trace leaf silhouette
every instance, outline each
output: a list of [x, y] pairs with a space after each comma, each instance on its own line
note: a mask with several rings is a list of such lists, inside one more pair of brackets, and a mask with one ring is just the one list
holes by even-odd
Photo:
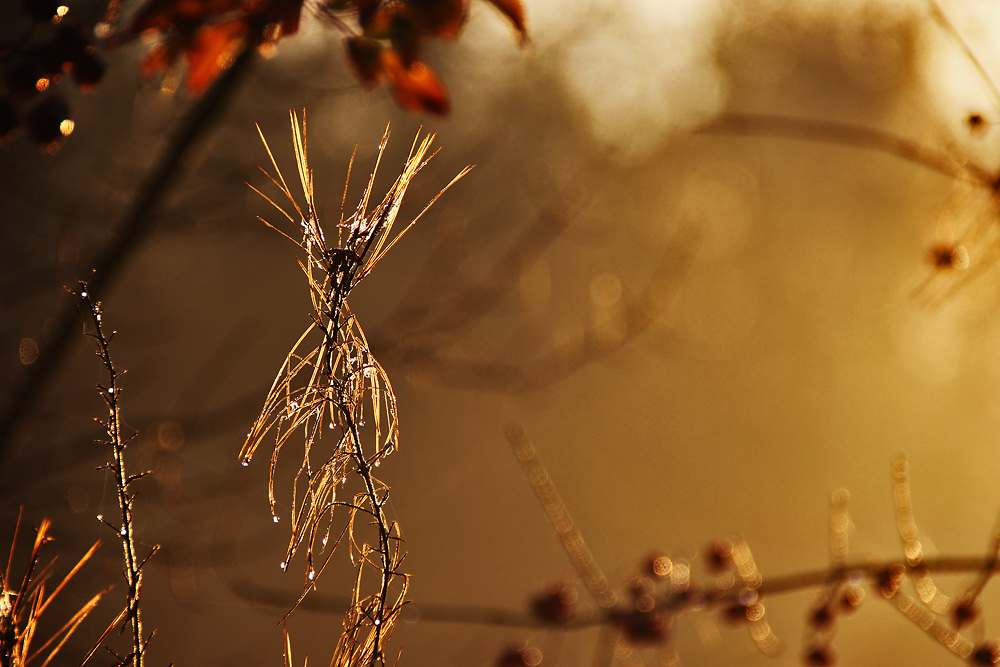
[[519, 39], [522, 44], [527, 42], [528, 38], [526, 28], [524, 11], [520, 0], [487, 0], [493, 5], [502, 13], [506, 16], [516, 30]]
[[[346, 33], [345, 44], [349, 61], [359, 81], [370, 89], [382, 81], [392, 88], [397, 103], [404, 109], [446, 115], [451, 108], [448, 93], [435, 71], [422, 60], [422, 49], [428, 38], [456, 39], [468, 19], [470, 0], [325, 0], [315, 9], [322, 19]], [[298, 32], [305, 0], [145, 0], [125, 32], [131, 38], [150, 32], [160, 33], [160, 42], [153, 46], [139, 67], [144, 77], [161, 74], [182, 56], [187, 66], [187, 90], [193, 94], [201, 93], [230, 65], [241, 49], [252, 49]], [[524, 13], [520, 0], [489, 0], [513, 25], [522, 44], [527, 41]]]
[[468, 14], [468, 0], [410, 0], [404, 6], [406, 11], [422, 32], [442, 38], [456, 38], [465, 24]]
[[380, 54], [384, 47], [379, 41], [366, 37], [352, 37], [345, 40], [349, 60], [353, 66], [358, 79], [367, 87], [375, 87], [383, 71]]
[[405, 109], [413, 111], [423, 111], [439, 115], [447, 115], [451, 109], [447, 91], [434, 71], [424, 63], [418, 61], [406, 68], [397, 52], [385, 48], [381, 53], [381, 59], [384, 71], [388, 78], [398, 104]]
[[201, 28], [187, 47], [185, 54], [185, 60], [187, 67], [187, 87], [191, 93], [200, 93], [217, 77], [219, 73], [227, 68], [241, 47], [248, 31], [245, 21], [237, 18]]

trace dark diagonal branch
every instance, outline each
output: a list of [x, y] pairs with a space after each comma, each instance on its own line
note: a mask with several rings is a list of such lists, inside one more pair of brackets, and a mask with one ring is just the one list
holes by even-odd
[[[153, 228], [153, 213], [175, 180], [190, 148], [207, 131], [213, 120], [217, 120], [246, 72], [254, 54], [254, 48], [245, 48], [235, 59], [233, 64], [192, 107], [168, 142], [166, 150], [157, 163], [146, 184], [119, 225], [117, 236], [92, 263], [95, 272], [89, 283], [92, 291], [103, 294], [109, 290], [127, 260], [143, 242]], [[80, 312], [76, 303], [67, 303], [58, 317], [51, 344], [42, 350], [37, 361], [8, 396], [7, 404], [0, 413], [0, 461], [9, 454], [13, 433], [30, 414], [37, 400], [56, 374], [67, 351], [77, 335]]]

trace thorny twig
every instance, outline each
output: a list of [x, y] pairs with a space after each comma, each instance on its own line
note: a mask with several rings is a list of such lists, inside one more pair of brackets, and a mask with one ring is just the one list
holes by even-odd
[[144, 637], [140, 602], [142, 583], [142, 568], [158, 549], [159, 545], [154, 545], [149, 553], [140, 561], [134, 527], [133, 504], [136, 495], [131, 489], [132, 484], [149, 473], [145, 472], [129, 474], [124, 460], [125, 450], [136, 434], [127, 437], [123, 437], [120, 407], [121, 386], [118, 381], [125, 371], [118, 369], [113, 362], [110, 350], [110, 344], [115, 332], [106, 333], [103, 325], [101, 303], [92, 296], [88, 283], [81, 280], [78, 294], [91, 319], [94, 329], [93, 333], [87, 333], [96, 343], [96, 354], [100, 358], [108, 377], [107, 385], [98, 384], [97, 388], [108, 409], [107, 421], [97, 420], [104, 429], [108, 439], [106, 443], [112, 448], [113, 460], [98, 468], [109, 470], [114, 476], [120, 513], [120, 527], [98, 514], [98, 519], [117, 533], [122, 541], [125, 580], [127, 585], [125, 608], [113, 625], [123, 620], [131, 627], [132, 649], [128, 655], [119, 656], [120, 664], [141, 667], [145, 664], [145, 650], [150, 637]]

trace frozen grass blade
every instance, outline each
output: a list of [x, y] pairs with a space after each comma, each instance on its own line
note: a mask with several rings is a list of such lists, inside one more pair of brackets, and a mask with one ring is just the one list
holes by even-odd
[[53, 572], [53, 567], [58, 557], [39, 567], [42, 548], [53, 539], [49, 535], [51, 521], [45, 518], [40, 522], [24, 574], [17, 589], [12, 586], [11, 573], [21, 518], [19, 514], [7, 566], [0, 581], [0, 664], [15, 667], [25, 667], [32, 663], [45, 651], [58, 641], [49, 653], [42, 665], [50, 664], [79, 626], [107, 591], [100, 592], [78, 609], [68, 621], [37, 649], [32, 650], [32, 642], [37, 633], [40, 619], [49, 606], [94, 554], [100, 542], [95, 542], [55, 587], [50, 593], [46, 589]]
[[[278, 465], [293, 436], [302, 436], [302, 457], [292, 481], [290, 492], [290, 534], [282, 569], [286, 568], [299, 550], [304, 550], [306, 569], [303, 590], [296, 607], [314, 587], [335, 549], [346, 540], [351, 561], [357, 569], [354, 589], [331, 665], [385, 665], [383, 649], [405, 599], [408, 578], [400, 569], [403, 558], [398, 524], [388, 519], [384, 510], [390, 488], [375, 477], [375, 469], [398, 448], [397, 404], [388, 375], [372, 355], [365, 334], [347, 301], [351, 292], [426, 210], [427, 206], [395, 236], [392, 231], [409, 184], [426, 163], [434, 135], [416, 137], [401, 172], [381, 201], [370, 210], [376, 175], [390, 134], [386, 127], [374, 166], [355, 211], [345, 218], [347, 188], [346, 183], [333, 246], [329, 245], [314, 204], [313, 173], [308, 162], [305, 113], [301, 122], [294, 111], [289, 113], [296, 165], [305, 205], [298, 204], [261, 132], [275, 174], [263, 172], [289, 203], [285, 206], [250, 186], [300, 230], [301, 239], [274, 227], [305, 253], [297, 260], [305, 276], [313, 308], [312, 321], [286, 355], [240, 453], [241, 464], [248, 465], [265, 440], [271, 444], [268, 497], [273, 519], [278, 522]], [[345, 502], [337, 496], [349, 482], [358, 487]], [[335, 519], [344, 521], [335, 541], [330, 542]], [[468, 171], [467, 167], [432, 199], [431, 203]], [[286, 634], [286, 662], [291, 663], [290, 644]], [[374, 585], [368, 571], [376, 573]]]

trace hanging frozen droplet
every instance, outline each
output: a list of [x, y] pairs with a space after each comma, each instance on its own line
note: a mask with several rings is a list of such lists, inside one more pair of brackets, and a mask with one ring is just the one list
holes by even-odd
[[287, 562], [286, 561], [282, 561], [279, 566], [283, 571], [286, 570], [287, 566]]
[[274, 523], [278, 523], [280, 520], [280, 519], [277, 515], [273, 516], [273, 521]]
[[246, 467], [249, 465], [249, 460], [245, 458], [242, 460], [241, 461], [241, 466]]
[[85, 299], [88, 298], [88, 292], [84, 291], [82, 291], [80, 296]]
[[127, 534], [127, 530], [124, 526], [119, 532], [120, 536], [125, 537]]
[[308, 579], [311, 581], [315, 579], [315, 572], [312, 570], [310, 570], [308, 574]]
[[380, 619], [376, 618], [375, 620], [374, 618], [374, 623], [376, 626], [380, 625]]

